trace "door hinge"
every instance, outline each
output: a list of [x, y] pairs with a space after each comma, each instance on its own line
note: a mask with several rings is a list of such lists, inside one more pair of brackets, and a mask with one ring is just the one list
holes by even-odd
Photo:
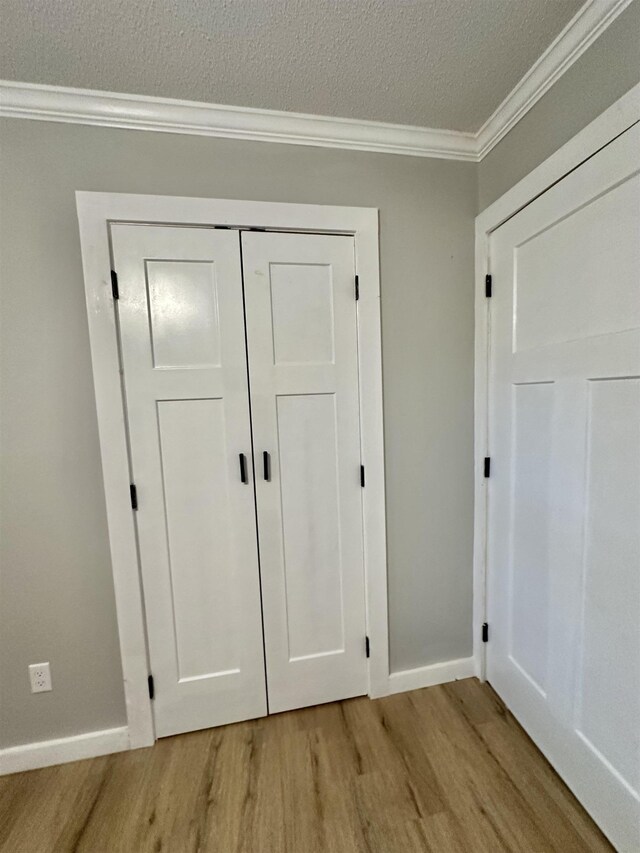
[[365, 483], [365, 469], [364, 465], [360, 465], [360, 481], [361, 487], [363, 487], [364, 489]]
[[368, 636], [366, 636], [365, 639], [365, 646], [366, 658], [370, 658], [370, 640]]
[[155, 695], [154, 680], [153, 675], [149, 674], [148, 677], [148, 686], [149, 697], [152, 701]]
[[485, 294], [487, 298], [492, 298], [492, 275], [488, 273], [485, 277]]
[[487, 643], [489, 638], [489, 627], [487, 622], [485, 622], [482, 626], [482, 641], [483, 643]]
[[113, 270], [111, 270], [111, 277], [112, 295], [115, 300], [119, 299], [118, 274]]
[[356, 273], [355, 278], [355, 297], [356, 301], [359, 300], [359, 277]]
[[491, 458], [489, 457], [485, 457], [484, 460], [484, 475], [485, 479], [490, 477], [491, 467]]
[[130, 490], [131, 506], [133, 510], [138, 510], [137, 488], [134, 484], [130, 484]]

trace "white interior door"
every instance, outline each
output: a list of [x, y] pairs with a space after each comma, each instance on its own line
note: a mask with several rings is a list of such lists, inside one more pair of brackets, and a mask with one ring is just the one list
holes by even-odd
[[271, 713], [366, 693], [365, 615], [356, 314], [353, 237], [243, 232], [242, 239], [259, 532], [269, 703]]
[[[111, 229], [114, 261], [119, 281], [119, 317], [133, 474], [138, 497], [137, 523], [151, 665], [155, 683], [154, 715], [158, 737], [266, 714], [266, 699], [254, 498], [251, 474], [251, 443], [243, 312], [239, 233], [222, 230], [116, 224]], [[246, 483], [240, 477], [240, 454], [245, 454]]]
[[491, 308], [492, 374], [490, 392], [491, 475], [489, 483], [488, 592], [489, 641], [486, 654], [489, 681], [616, 846], [630, 853], [640, 850], [640, 318], [640, 125], [634, 126], [499, 228], [491, 237], [490, 254], [494, 286]]

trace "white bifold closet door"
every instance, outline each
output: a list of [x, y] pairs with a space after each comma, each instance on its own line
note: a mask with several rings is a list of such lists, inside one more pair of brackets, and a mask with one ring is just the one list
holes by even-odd
[[491, 302], [492, 373], [490, 399], [491, 475], [489, 482], [488, 592], [489, 641], [487, 648], [488, 680], [620, 851], [640, 851], [640, 127], [635, 125], [504, 224], [491, 236], [490, 253], [494, 292]]
[[[132, 469], [138, 500], [136, 516], [151, 668], [155, 684], [154, 715], [158, 737], [365, 693], [367, 688], [356, 307], [354, 291], [354, 243], [352, 237], [299, 234], [251, 233], [220, 229], [116, 224], [111, 228], [113, 257], [119, 283], [118, 309]], [[243, 265], [246, 307], [243, 303]]]
[[[254, 498], [251, 473], [251, 443], [239, 241], [239, 233], [221, 230], [117, 224], [112, 226], [113, 257], [119, 280], [119, 317], [133, 477], [137, 486], [139, 509], [136, 515], [151, 667], [155, 684], [154, 717], [158, 737], [259, 716], [267, 713]], [[241, 482], [238, 454], [245, 454], [248, 483]]]
[[366, 693], [365, 613], [356, 305], [354, 294], [354, 240], [347, 236], [243, 232], [242, 243], [253, 428], [269, 708], [272, 713]]

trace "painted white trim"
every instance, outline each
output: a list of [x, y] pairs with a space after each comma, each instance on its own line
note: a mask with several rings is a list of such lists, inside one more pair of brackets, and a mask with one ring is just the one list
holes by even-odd
[[0, 775], [4, 775], [120, 752], [130, 748], [128, 728], [126, 726], [99, 731], [95, 731], [69, 737], [15, 746], [0, 750]]
[[143, 606], [134, 523], [129, 501], [130, 475], [121, 384], [115, 312], [111, 290], [108, 224], [113, 221], [250, 227], [322, 233], [353, 234], [360, 287], [358, 322], [362, 456], [368, 482], [363, 492], [364, 543], [367, 607], [367, 630], [371, 640], [369, 667], [370, 696], [388, 693], [389, 669], [382, 384], [378, 234], [378, 213], [377, 209], [211, 199], [82, 192], [77, 192], [77, 202], [98, 421], [130, 743], [132, 748], [149, 745], [154, 741], [153, 715], [147, 689], [148, 668]]
[[[486, 584], [487, 564], [486, 564], [488, 496], [489, 482], [483, 476], [483, 457], [492, 455], [488, 418], [489, 366], [491, 340], [490, 327], [490, 301], [485, 296], [485, 276], [490, 270], [490, 236], [499, 226], [609, 142], [640, 120], [640, 83], [628, 92], [562, 147], [487, 208], [476, 219], [475, 236], [475, 373], [474, 438], [475, 478], [474, 487], [473, 629], [475, 674], [483, 680], [486, 669], [486, 648], [481, 639], [481, 626], [487, 619]], [[500, 282], [493, 282], [494, 288], [500, 287]]]
[[640, 82], [632, 88], [568, 142], [479, 214], [476, 220], [486, 234], [492, 231], [532, 199], [601, 147], [640, 119]]
[[72, 88], [3, 81], [0, 85], [0, 116], [217, 137], [417, 156], [466, 160], [475, 160], [475, 134], [395, 124], [188, 101]]
[[117, 607], [117, 618], [122, 664], [126, 710], [131, 748], [150, 746], [155, 740], [153, 717], [148, 694], [147, 678], [149, 671], [141, 585], [139, 573], [135, 527], [127, 495], [131, 481], [119, 363], [119, 353], [110, 277], [111, 267], [107, 221], [86, 200], [78, 199], [78, 210], [92, 361], [104, 486], [107, 503], [108, 529]]
[[0, 116], [78, 124], [258, 141], [479, 162], [537, 102], [629, 4], [632, 0], [588, 0], [477, 132], [470, 132], [243, 107], [147, 96], [10, 81], [0, 81]]
[[633, 0], [587, 0], [556, 38], [491, 115], [476, 134], [476, 152], [478, 160], [482, 160], [489, 152], [540, 99], [624, 10]]
[[390, 673], [387, 694], [394, 694], [433, 686], [471, 677], [475, 675], [475, 662], [473, 656], [434, 664], [407, 670]]

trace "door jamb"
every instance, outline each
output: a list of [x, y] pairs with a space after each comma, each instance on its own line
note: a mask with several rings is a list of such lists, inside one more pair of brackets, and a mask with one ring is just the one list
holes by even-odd
[[[489, 502], [489, 481], [484, 474], [484, 459], [499, 451], [490, 445], [489, 404], [490, 381], [489, 370], [491, 350], [491, 300], [485, 296], [485, 276], [490, 273], [490, 239], [492, 232], [611, 141], [640, 120], [640, 84], [637, 84], [610, 107], [547, 159], [488, 207], [476, 218], [475, 231], [475, 353], [474, 412], [474, 539], [473, 562], [473, 654], [475, 675], [484, 681], [486, 675], [486, 644], [483, 640], [483, 624], [488, 621], [487, 580], [487, 543]], [[500, 282], [493, 281], [493, 290], [500, 287]]]
[[130, 465], [116, 314], [112, 292], [110, 226], [113, 222], [243, 228], [353, 235], [356, 271], [360, 286], [357, 308], [361, 449], [361, 461], [366, 467], [366, 487], [362, 491], [367, 634], [372, 642], [368, 662], [369, 694], [372, 698], [389, 693], [387, 574], [383, 426], [378, 209], [78, 191], [76, 195], [95, 392], [124, 685], [129, 748], [151, 746], [156, 738], [147, 682], [149, 666], [136, 530], [129, 497]]

